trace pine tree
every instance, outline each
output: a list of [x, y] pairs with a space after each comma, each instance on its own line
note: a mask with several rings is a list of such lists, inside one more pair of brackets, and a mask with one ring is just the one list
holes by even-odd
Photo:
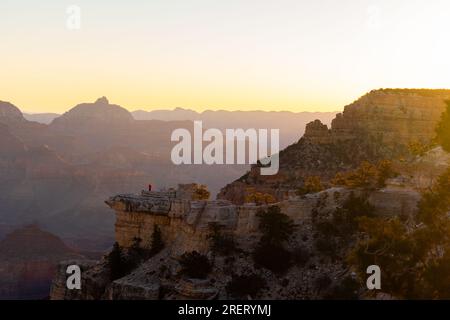
[[162, 240], [162, 237], [160, 228], [156, 225], [154, 225], [152, 237], [151, 242], [151, 255], [154, 255], [158, 253], [164, 248], [164, 244]]
[[123, 275], [123, 266], [122, 251], [118, 243], [116, 242], [115, 242], [112, 250], [109, 254], [107, 259], [110, 270], [110, 277], [111, 281], [121, 278]]

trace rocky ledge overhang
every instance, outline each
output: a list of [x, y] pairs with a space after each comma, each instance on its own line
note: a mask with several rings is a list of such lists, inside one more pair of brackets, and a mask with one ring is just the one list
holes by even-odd
[[174, 193], [168, 192], [147, 192], [143, 191], [141, 195], [127, 194], [123, 194], [114, 196], [105, 201], [106, 204], [114, 210], [118, 211], [131, 212], [139, 212], [152, 214], [157, 215], [167, 215], [171, 209], [172, 201], [175, 197]]

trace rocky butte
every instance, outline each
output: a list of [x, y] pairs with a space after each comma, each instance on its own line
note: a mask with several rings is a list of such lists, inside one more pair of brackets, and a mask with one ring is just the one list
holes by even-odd
[[[276, 177], [261, 178], [255, 168], [248, 174], [224, 188], [218, 200], [196, 200], [195, 194], [198, 186], [194, 184], [181, 185], [176, 189], [152, 192], [143, 191], [139, 194], [122, 194], [111, 197], [105, 202], [116, 214], [115, 239], [124, 252], [135, 250], [137, 243], [143, 251], [151, 248], [156, 225], [165, 247], [156, 254], [145, 259], [132, 270], [116, 279], [110, 279], [111, 269], [106, 258], [98, 262], [73, 260], [63, 262], [52, 286], [51, 299], [230, 299], [230, 284], [236, 275], [258, 274], [266, 285], [252, 298], [271, 299], [318, 299], [327, 297], [336, 285], [354, 276], [340, 250], [330, 255], [318, 250], [317, 243], [323, 236], [316, 226], [317, 219], [328, 219], [350, 197], [364, 193], [376, 216], [400, 216], [408, 218], [416, 212], [421, 190], [431, 184], [435, 177], [448, 167], [450, 156], [438, 147], [411, 161], [410, 166], [398, 167], [396, 176], [388, 179], [383, 186], [366, 190], [330, 185], [318, 192], [298, 193], [298, 187], [303, 185], [306, 176], [315, 175], [330, 179], [337, 172], [354, 168], [362, 161], [391, 159], [406, 152], [409, 143], [418, 141], [426, 144], [433, 139], [434, 129], [445, 107], [444, 100], [450, 99], [450, 90], [407, 90], [386, 89], [371, 92], [345, 108], [343, 114], [336, 117], [330, 129], [316, 121], [309, 124], [301, 140], [280, 153], [281, 173]], [[275, 205], [294, 222], [296, 228], [287, 245], [296, 253], [295, 263], [281, 276], [255, 265], [252, 259], [252, 252], [261, 236], [258, 212], [267, 209], [268, 204], [259, 205], [245, 199], [245, 194], [249, 188], [275, 195]], [[214, 265], [204, 280], [181, 274], [180, 260], [183, 254], [194, 251], [206, 255]], [[211, 246], [211, 234], [215, 226], [219, 226], [222, 235], [232, 238], [237, 248], [230, 256], [213, 253]], [[82, 291], [70, 291], [65, 288], [65, 267], [71, 264], [78, 264], [83, 268]], [[357, 297], [364, 298], [368, 293], [360, 290]]]
[[312, 176], [318, 176], [325, 182], [329, 181], [339, 172], [355, 168], [363, 161], [375, 161], [400, 157], [408, 152], [408, 146], [412, 143], [428, 144], [433, 140], [436, 126], [446, 106], [445, 101], [450, 99], [450, 90], [408, 89], [382, 89], [372, 91], [351, 104], [344, 107], [344, 111], [336, 116], [329, 128], [317, 120], [307, 124], [305, 133], [299, 141], [280, 152], [280, 169], [278, 175], [269, 177], [261, 176], [258, 167], [254, 166], [248, 173], [223, 188], [217, 197], [242, 204], [249, 189], [271, 194], [281, 201], [289, 190], [301, 188], [304, 184], [306, 178]]
[[[327, 143], [335, 141], [350, 140], [358, 138], [358, 136], [366, 134], [372, 137], [380, 138], [383, 144], [406, 144], [412, 141], [427, 141], [434, 137], [434, 129], [442, 114], [445, 109], [444, 101], [450, 99], [450, 90], [381, 89], [370, 92], [344, 108], [344, 112], [336, 116], [332, 123], [329, 131], [330, 141], [317, 141]], [[309, 138], [315, 139], [313, 132]]]

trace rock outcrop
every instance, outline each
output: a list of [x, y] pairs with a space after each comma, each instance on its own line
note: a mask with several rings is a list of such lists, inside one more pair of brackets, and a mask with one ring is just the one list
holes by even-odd
[[140, 238], [143, 248], [149, 248], [154, 225], [158, 226], [161, 230], [163, 237], [167, 243], [172, 243], [173, 254], [178, 255], [183, 252], [192, 251], [206, 252], [208, 248], [208, 242], [207, 238], [210, 231], [210, 223], [217, 223], [227, 230], [232, 230], [237, 227], [238, 209], [228, 201], [195, 201], [189, 198], [184, 185], [180, 185], [177, 191], [157, 192], [144, 191], [139, 195], [120, 195], [110, 198], [106, 202], [116, 213], [116, 219], [115, 228], [116, 240], [121, 247], [130, 248], [135, 238]]
[[[108, 268], [103, 261], [94, 266], [82, 263], [83, 268], [87, 267], [83, 289], [74, 296], [69, 292], [65, 293], [64, 286], [67, 277], [63, 272], [67, 262], [63, 263], [59, 275], [55, 278], [51, 299], [85, 298], [120, 299], [200, 299], [227, 298], [226, 287], [231, 278], [231, 273], [244, 273], [254, 268], [249, 254], [255, 246], [260, 236], [257, 213], [267, 207], [250, 204], [241, 206], [233, 204], [229, 201], [202, 201], [192, 200], [186, 197], [185, 187], [181, 186], [177, 191], [153, 192], [144, 191], [139, 195], [117, 195], [105, 201], [116, 213], [116, 240], [121, 248], [130, 250], [136, 244], [135, 239], [141, 239], [140, 243], [141, 249], [149, 249], [151, 245], [151, 237], [155, 225], [160, 229], [165, 249], [142, 264], [129, 274], [110, 283], [105, 281]], [[291, 245], [304, 247], [310, 252], [314, 252], [314, 241], [316, 232], [313, 227], [313, 219], [318, 213], [327, 215], [334, 211], [351, 193], [360, 191], [341, 188], [333, 188], [318, 193], [301, 196], [290, 195], [288, 199], [277, 203], [283, 213], [289, 216], [297, 226]], [[228, 260], [215, 256], [215, 267], [208, 279], [203, 280], [180, 277], [178, 260], [183, 253], [195, 251], [211, 257], [210, 235], [212, 225], [222, 226], [220, 231], [233, 237], [241, 251], [233, 258], [234, 264], [230, 266]], [[289, 279], [298, 279], [287, 286], [264, 293], [260, 298], [291, 298], [300, 299], [321, 297], [312, 284], [325, 273], [337, 277], [346, 272], [345, 262], [338, 260], [323, 262], [318, 255], [310, 265], [290, 270], [285, 277]], [[418, 192], [410, 188], [388, 187], [370, 193], [369, 201], [376, 209], [376, 214], [385, 216], [412, 215], [416, 212], [420, 197]], [[270, 273], [264, 273], [266, 281], [275, 287], [279, 284], [279, 280]]]
[[328, 144], [332, 142], [332, 138], [330, 130], [329, 130], [327, 125], [323, 124], [320, 120], [316, 120], [312, 122], [311, 122], [306, 125], [305, 132], [303, 136], [303, 138], [317, 144]]
[[450, 90], [392, 89], [373, 90], [345, 108], [343, 113], [336, 116], [331, 125], [331, 134], [333, 141], [356, 139], [360, 134], [367, 134], [371, 137], [381, 139], [382, 144], [407, 144], [412, 141], [428, 142], [434, 137], [436, 125], [446, 107], [445, 100], [450, 100]]
[[299, 142], [292, 145], [280, 152], [280, 169], [278, 174], [274, 176], [260, 176], [258, 166], [253, 166], [250, 172], [223, 188], [217, 198], [226, 199], [238, 204], [242, 204], [249, 190], [265, 193], [269, 193], [279, 200], [283, 199], [286, 190], [301, 188], [304, 184], [305, 179], [311, 176], [318, 176], [325, 182], [329, 181], [338, 172], [353, 169], [363, 161], [375, 162], [385, 159], [394, 159], [408, 154], [408, 146], [412, 143], [419, 143], [426, 144], [431, 142], [435, 136], [435, 129], [446, 106], [445, 101], [450, 99], [450, 90], [388, 89], [383, 89], [370, 92], [351, 104], [345, 107], [343, 113], [338, 114], [329, 128], [317, 120], [310, 123], [306, 126], [305, 134]]

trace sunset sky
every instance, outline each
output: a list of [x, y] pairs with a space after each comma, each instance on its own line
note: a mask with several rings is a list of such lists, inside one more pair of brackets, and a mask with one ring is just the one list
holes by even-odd
[[[92, 101], [104, 94], [112, 102], [132, 110], [183, 107], [199, 110], [212, 109], [247, 110], [336, 111], [371, 89], [386, 87], [450, 88], [450, 0], [172, 0], [129, 0], [125, 1], [89, 0], [0, 0], [0, 100], [10, 101], [23, 110], [31, 112], [64, 112], [78, 103]], [[67, 8], [70, 4], [81, 7], [81, 23], [79, 31], [67, 28]]]

